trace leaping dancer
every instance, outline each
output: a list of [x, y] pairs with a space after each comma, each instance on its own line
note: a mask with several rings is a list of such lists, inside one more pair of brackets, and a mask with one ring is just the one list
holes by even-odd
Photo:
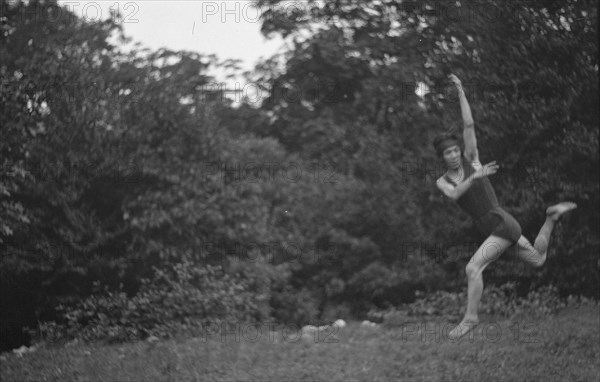
[[468, 286], [468, 302], [465, 315], [460, 324], [450, 331], [448, 339], [457, 339], [466, 334], [478, 324], [478, 306], [482, 295], [483, 287], [482, 273], [487, 266], [498, 258], [509, 248], [516, 245], [518, 258], [536, 267], [541, 267], [546, 261], [550, 237], [555, 224], [564, 213], [578, 207], [573, 202], [562, 202], [547, 208], [545, 221], [533, 245], [521, 233], [521, 227], [514, 217], [500, 207], [496, 195], [488, 177], [496, 173], [499, 167], [494, 160], [484, 166], [480, 163], [472, 114], [461, 83], [457, 76], [452, 73], [449, 77], [458, 90], [463, 124], [464, 158], [459, 145], [458, 138], [454, 135], [443, 135], [436, 138], [433, 144], [438, 156], [443, 159], [447, 167], [446, 173], [436, 181], [437, 187], [449, 198], [456, 201], [472, 218], [479, 231], [487, 237], [472, 257], [466, 267]]

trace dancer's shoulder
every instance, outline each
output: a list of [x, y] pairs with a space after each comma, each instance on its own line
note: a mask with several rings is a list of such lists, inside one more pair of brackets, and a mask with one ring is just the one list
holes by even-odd
[[455, 199], [454, 193], [454, 189], [456, 185], [450, 183], [446, 177], [445, 173], [442, 177], [438, 178], [437, 182], [436, 180], [436, 185], [438, 188], [443, 194], [451, 199]]
[[447, 174], [443, 174], [442, 176], [437, 179], [436, 183], [437, 187], [443, 190], [443, 189], [454, 188], [454, 185], [449, 182], [447, 178]]

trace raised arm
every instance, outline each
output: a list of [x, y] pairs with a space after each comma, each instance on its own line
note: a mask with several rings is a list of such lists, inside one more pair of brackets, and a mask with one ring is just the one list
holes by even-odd
[[464, 157], [471, 162], [479, 162], [479, 157], [472, 113], [461, 82], [456, 75], [450, 73], [449, 78], [455, 85], [457, 89], [463, 122], [463, 137], [465, 148]]

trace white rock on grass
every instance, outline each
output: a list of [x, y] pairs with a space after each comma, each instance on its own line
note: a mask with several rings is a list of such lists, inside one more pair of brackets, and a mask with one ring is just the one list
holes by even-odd
[[28, 347], [24, 345], [16, 349], [13, 349], [12, 352], [16, 354], [19, 357], [23, 357], [23, 354], [27, 353], [31, 353], [36, 351], [37, 350], [35, 346]]
[[346, 327], [347, 325], [345, 321], [341, 319], [337, 319], [333, 324], [329, 324], [320, 326], [308, 325], [303, 326], [301, 330], [302, 334], [302, 338], [305, 340], [312, 340], [323, 333], [324, 338], [336, 332], [337, 331], [333, 329], [338, 329]]
[[346, 322], [341, 319], [337, 319], [333, 324], [329, 324], [320, 326], [308, 325], [302, 327], [302, 333], [311, 333], [319, 331], [322, 331], [330, 329], [333, 327], [339, 328], [343, 328], [347, 326]]
[[312, 325], [306, 325], [301, 328], [301, 338], [306, 342], [311, 342], [315, 337], [319, 329], [316, 326]]
[[338, 319], [333, 324], [321, 325], [323, 326], [306, 325], [302, 327], [302, 333], [312, 333], [314, 332], [327, 330], [333, 327], [339, 328], [343, 328], [347, 326], [346, 322], [342, 319]]
[[362, 320], [361, 327], [376, 327], [377, 325], [376, 323], [368, 321], [369, 320], [364, 320], [363, 322]]
[[66, 343], [65, 347], [71, 347], [75, 346], [79, 344], [79, 340], [77, 339], [73, 339], [75, 340], [70, 341], [67, 343]]
[[318, 331], [318, 328], [316, 326], [312, 325], [307, 325], [302, 327], [302, 333], [312, 333]]

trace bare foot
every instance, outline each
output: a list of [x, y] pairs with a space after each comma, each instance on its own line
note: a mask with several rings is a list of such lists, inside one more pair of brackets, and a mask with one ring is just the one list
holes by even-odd
[[547, 216], [557, 222], [561, 215], [567, 212], [576, 208], [577, 206], [575, 203], [571, 202], [562, 202], [555, 205], [548, 207], [546, 211]]
[[448, 337], [451, 340], [458, 340], [472, 330], [478, 325], [479, 321], [476, 319], [468, 319], [464, 318], [461, 323], [449, 332]]

